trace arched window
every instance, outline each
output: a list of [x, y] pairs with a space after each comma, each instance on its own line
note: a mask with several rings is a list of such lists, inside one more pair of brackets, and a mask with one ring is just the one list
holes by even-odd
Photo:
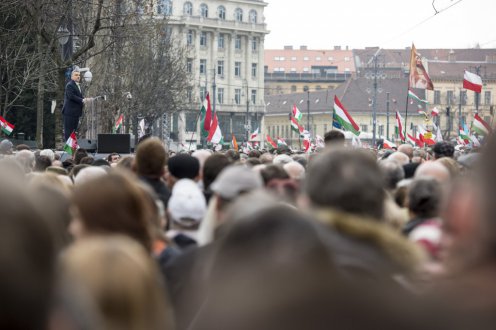
[[170, 0], [159, 0], [157, 8], [157, 13], [160, 14], [168, 16], [172, 14], [172, 1]]
[[219, 6], [217, 10], [218, 18], [222, 19], [220, 20], [225, 20], [226, 18], [226, 10], [224, 6]]
[[257, 23], [257, 12], [254, 10], [250, 10], [249, 15], [249, 22], [252, 23]]
[[193, 7], [192, 3], [188, 1], [184, 3], [183, 11], [184, 15], [186, 15], [191, 16], [193, 13]]
[[209, 17], [208, 16], [208, 6], [205, 4], [203, 2], [200, 6], [200, 15], [205, 18]]
[[236, 8], [235, 11], [235, 20], [241, 22], [242, 22], [243, 18], [243, 10], [240, 8]]

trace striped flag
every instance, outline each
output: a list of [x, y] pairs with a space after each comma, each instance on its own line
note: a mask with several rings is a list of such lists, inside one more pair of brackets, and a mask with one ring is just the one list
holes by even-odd
[[487, 122], [482, 119], [478, 114], [474, 114], [474, 119], [472, 123], [472, 130], [481, 135], [487, 136], [491, 131], [491, 128]]
[[209, 136], [209, 134], [213, 119], [212, 116], [212, 110], [210, 100], [209, 93], [207, 92], [200, 111], [201, 111], [201, 132], [202, 136], [207, 137]]
[[412, 145], [412, 146], [416, 146], [423, 147], [423, 144], [411, 135], [409, 134], [407, 134], [406, 139], [406, 141]]
[[464, 130], [462, 126], [459, 126], [459, 135], [460, 139], [461, 139], [466, 143], [464, 144], [468, 144], [470, 139], [469, 134]]
[[483, 83], [481, 77], [478, 75], [465, 70], [464, 75], [463, 84], [463, 88], [473, 91], [477, 93], [481, 93]]
[[434, 107], [431, 111], [431, 116], [438, 116], [439, 114], [439, 109], [436, 107]]
[[397, 148], [397, 145], [394, 143], [390, 141], [385, 138], [383, 138], [383, 148], [386, 149], [390, 149]]
[[234, 134], [232, 134], [232, 143], [231, 143], [234, 150], [238, 151], [239, 149], [238, 144], [236, 138]]
[[302, 114], [299, 110], [295, 104], [294, 103], [292, 111], [292, 115], [299, 123], [302, 119]]
[[410, 89], [408, 91], [408, 97], [422, 103], [427, 104], [428, 104], [428, 101], [423, 99], [422, 99], [418, 96]]
[[73, 131], [67, 141], [63, 148], [65, 152], [72, 156], [75, 151], [79, 147], [77, 141], [76, 135], [74, 131]]
[[215, 144], [220, 143], [222, 139], [222, 135], [218, 121], [217, 115], [215, 112], [213, 115], [213, 120], [210, 127], [209, 133], [207, 139], [207, 141]]
[[266, 139], [270, 146], [271, 146], [275, 149], [277, 149], [277, 145], [274, 141], [270, 136], [270, 135], [267, 134], [266, 137]]
[[422, 125], [418, 125], [417, 128], [418, 128], [419, 138], [422, 142], [428, 145], [433, 145], [437, 142], [433, 139], [435, 138], [432, 132], [425, 129]]
[[113, 133], [115, 133], [122, 127], [123, 119], [123, 114], [121, 114], [118, 118], [115, 124], [113, 129]]
[[398, 135], [401, 141], [405, 141], [404, 131], [403, 128], [403, 123], [402, 125], [403, 119], [398, 111], [396, 111], [396, 119], [397, 123], [396, 128], [398, 131], [397, 130], [397, 135]]
[[0, 125], [2, 130], [5, 134], [9, 135], [13, 132], [14, 128], [14, 126], [1, 116], [0, 117]]
[[285, 140], [283, 138], [279, 137], [277, 139], [277, 145], [279, 146], [283, 146], [281, 145], [287, 146], [287, 144]]
[[303, 126], [301, 125], [297, 119], [293, 116], [292, 115], [290, 119], [291, 123], [291, 128], [296, 132], [299, 134], [302, 134], [304, 130]]
[[259, 129], [257, 126], [257, 128], [250, 136], [250, 140], [254, 140], [258, 135], [259, 133]]
[[349, 131], [358, 136], [360, 133], [360, 129], [359, 127], [344, 107], [336, 96], [334, 98], [333, 125], [333, 126], [340, 129], [345, 129]]

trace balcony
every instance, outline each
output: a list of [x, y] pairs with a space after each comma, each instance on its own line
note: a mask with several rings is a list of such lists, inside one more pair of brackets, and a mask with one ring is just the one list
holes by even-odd
[[170, 24], [180, 25], [178, 24], [193, 25], [201, 26], [204, 28], [210, 28], [217, 29], [219, 28], [250, 32], [268, 33], [266, 24], [262, 23], [255, 23], [241, 22], [233, 20], [222, 20], [218, 18], [207, 18], [199, 16], [173, 16], [170, 20]]
[[327, 82], [331, 81], [336, 82], [343, 82], [352, 76], [352, 72], [346, 73], [293, 73], [277, 72], [269, 73], [265, 72], [264, 75], [264, 80], [267, 82], [273, 81], [286, 82], [303, 82], [307, 81], [316, 82]]

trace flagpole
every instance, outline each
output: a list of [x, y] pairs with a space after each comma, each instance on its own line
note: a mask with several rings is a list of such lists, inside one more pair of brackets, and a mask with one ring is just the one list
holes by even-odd
[[[191, 146], [193, 139], [193, 138], [195, 131], [193, 131], [191, 136], [189, 145], [188, 150], [189, 151], [191, 150]], [[201, 114], [201, 111], [199, 111], [197, 117], [196, 121], [194, 122], [196, 123], [195, 126], [197, 130], [198, 130], [198, 129], [197, 125]], [[200, 129], [200, 139], [201, 137], [201, 127]]]
[[407, 89], [406, 98], [405, 115], [405, 119], [404, 136], [406, 137], [407, 132], [407, 128], [408, 112], [408, 106], [409, 96], [410, 82], [410, 78], [408, 77]]

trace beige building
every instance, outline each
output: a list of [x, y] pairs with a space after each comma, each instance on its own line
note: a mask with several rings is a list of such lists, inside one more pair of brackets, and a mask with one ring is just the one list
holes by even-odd
[[[284, 138], [292, 146], [297, 147], [299, 143], [299, 136], [291, 130], [289, 116], [294, 103], [303, 114], [302, 124], [310, 131], [312, 136], [318, 135], [323, 136], [328, 131], [332, 129], [332, 117], [334, 102], [334, 96], [336, 95], [360, 127], [362, 133], [361, 138], [362, 142], [371, 144], [373, 124], [373, 84], [370, 79], [362, 78], [352, 78], [334, 90], [325, 90], [313, 92], [275, 95], [266, 97], [267, 112], [265, 116], [264, 135], [269, 134], [274, 140], [278, 137]], [[417, 111], [424, 108], [420, 102], [408, 102], [408, 117], [406, 111], [407, 79], [390, 79], [382, 80], [378, 86], [376, 106], [376, 138], [385, 137], [397, 142], [395, 131], [395, 112], [399, 111], [403, 119], [407, 119], [408, 133], [415, 134], [418, 124], [426, 125], [425, 116]]]

